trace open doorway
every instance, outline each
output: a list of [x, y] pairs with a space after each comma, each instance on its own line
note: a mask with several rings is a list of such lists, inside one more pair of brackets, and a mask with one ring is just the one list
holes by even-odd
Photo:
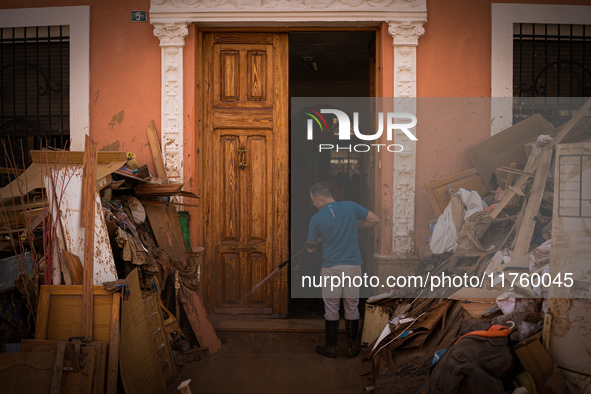
[[[292, 97], [373, 97], [377, 96], [376, 31], [301, 31], [289, 33], [289, 90], [290, 102]], [[375, 212], [376, 196], [368, 191], [375, 190], [375, 158], [370, 154], [344, 150], [339, 151], [333, 150], [321, 152], [310, 148], [302, 141], [291, 137], [290, 155], [291, 159], [290, 173], [291, 185], [291, 248], [292, 256], [298, 255], [292, 260], [291, 281], [296, 280], [301, 275], [317, 275], [321, 264], [321, 251], [309, 256], [306, 252], [296, 255], [305, 245], [310, 218], [316, 213], [316, 209], [310, 204], [309, 189], [316, 182], [325, 181], [330, 183], [335, 200], [349, 200], [357, 202]], [[322, 318], [324, 310], [319, 288], [317, 298], [289, 298], [289, 318]], [[374, 250], [375, 238], [373, 231], [360, 231], [359, 244], [364, 261], [363, 272], [372, 272], [373, 265], [372, 256]], [[331, 132], [325, 134], [319, 142], [335, 142], [337, 135]], [[330, 131], [333, 119], [327, 115], [326, 120]]]

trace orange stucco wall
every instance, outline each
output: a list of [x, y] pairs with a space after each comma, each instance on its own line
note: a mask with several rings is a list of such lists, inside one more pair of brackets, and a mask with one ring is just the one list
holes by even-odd
[[[158, 40], [153, 34], [153, 26], [148, 22], [130, 23], [130, 11], [135, 10], [149, 10], [149, 0], [88, 0], [83, 3], [79, 0], [5, 0], [0, 3], [0, 9], [33, 7], [91, 5], [90, 34], [90, 134], [99, 144], [99, 148], [135, 152], [140, 164], [148, 164], [153, 174], [154, 169], [145, 131], [150, 120], [154, 120], [160, 132], [160, 73], [161, 51]], [[425, 26], [426, 32], [419, 40], [417, 51], [417, 96], [422, 97], [486, 97], [490, 95], [491, 65], [491, 0], [427, 0], [428, 20]], [[469, 129], [437, 127], [419, 118], [417, 152], [415, 243], [418, 248], [429, 236], [428, 221], [436, 218], [424, 188], [427, 183], [472, 167], [464, 148], [490, 136], [490, 125], [485, 121], [474, 123]], [[196, 29], [190, 26], [184, 52], [184, 172], [188, 189], [198, 193], [199, 171], [196, 156], [196, 121], [197, 109], [195, 72], [197, 68]], [[382, 211], [383, 217], [380, 253], [387, 254], [391, 249], [391, 187], [391, 172], [383, 169], [391, 168], [391, 158], [385, 158], [382, 163]], [[381, 34], [381, 75], [383, 96], [391, 96], [393, 91], [393, 59], [392, 40], [384, 23]], [[591, 5], [591, 0], [527, 0], [511, 1], [495, 0], [495, 2]], [[199, 215], [193, 217], [193, 240], [198, 239]]]

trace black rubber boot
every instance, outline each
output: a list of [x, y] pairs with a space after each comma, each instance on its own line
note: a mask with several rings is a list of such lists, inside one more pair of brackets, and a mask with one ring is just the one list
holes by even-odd
[[325, 320], [325, 330], [326, 342], [324, 346], [317, 346], [315, 350], [320, 355], [331, 358], [336, 358], [336, 348], [338, 336], [339, 324], [339, 320], [333, 321]]
[[359, 325], [359, 320], [346, 320], [345, 325], [346, 329], [347, 341], [347, 358], [354, 358], [359, 355], [360, 351], [359, 347], [357, 345], [357, 337]]

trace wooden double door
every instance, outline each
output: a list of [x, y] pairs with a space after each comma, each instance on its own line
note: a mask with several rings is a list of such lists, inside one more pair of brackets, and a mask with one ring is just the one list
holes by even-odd
[[287, 313], [288, 291], [288, 266], [254, 291], [250, 290], [288, 257], [289, 161], [288, 123], [288, 45], [286, 33], [231, 33], [203, 32], [201, 36], [201, 109], [201, 151], [204, 179], [203, 199], [205, 252], [202, 275], [204, 297], [210, 313], [252, 314], [281, 317]]

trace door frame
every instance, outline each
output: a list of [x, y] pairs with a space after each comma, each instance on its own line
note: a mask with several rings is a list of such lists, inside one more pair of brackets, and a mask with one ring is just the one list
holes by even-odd
[[[308, 31], [320, 32], [337, 31], [373, 31], [375, 35], [375, 58], [373, 76], [370, 80], [370, 91], [378, 97], [381, 93], [383, 74], [381, 63], [381, 31], [380, 26], [348, 26], [344, 27], [334, 26], [271, 27], [226, 27], [213, 26], [197, 28], [196, 52], [197, 56], [196, 72], [196, 103], [204, 103], [210, 98], [206, 97], [208, 90], [203, 88], [207, 82], [204, 64], [207, 58], [204, 53], [207, 49], [205, 44], [204, 33], [226, 32], [239, 33], [284, 33]], [[285, 215], [287, 227], [284, 240], [278, 239], [274, 249], [278, 253], [284, 257], [282, 261], [287, 260], [291, 254], [290, 245], [290, 194], [289, 190], [290, 180], [289, 172], [290, 166], [290, 159], [289, 101], [288, 80], [286, 84], [287, 104], [283, 114], [276, 114], [277, 119], [282, 119], [287, 130], [288, 136], [286, 146], [280, 148], [287, 159], [286, 169], [288, 174], [284, 179], [286, 183], [282, 189], [285, 193], [285, 197], [278, 200], [278, 207], [279, 215]], [[207, 186], [206, 145], [205, 130], [206, 122], [202, 121], [206, 118], [207, 105], [200, 105], [196, 111], [195, 128], [196, 133], [194, 154], [198, 169], [198, 194], [202, 197], [202, 201], [209, 201]], [[248, 314], [249, 317], [286, 317], [288, 313], [288, 302], [290, 295], [290, 290], [288, 269], [278, 275], [272, 282], [273, 309], [278, 313], [267, 315]], [[209, 218], [206, 207], [201, 207], [198, 221], [202, 224], [200, 243], [206, 245], [206, 232]], [[202, 283], [209, 280], [208, 274], [212, 271], [206, 266], [208, 251], [205, 249], [201, 267]], [[214, 313], [212, 294], [208, 291], [202, 291], [202, 296], [209, 313]], [[380, 193], [375, 193], [372, 209], [377, 209], [380, 205]], [[374, 173], [374, 182], [378, 182], [382, 179], [380, 172], [376, 169]], [[373, 236], [374, 242], [378, 242], [380, 232], [376, 232]], [[375, 164], [379, 157], [375, 157], [371, 160]], [[287, 51], [289, 55], [289, 41]]]
[[[200, 88], [193, 77], [184, 73], [184, 67], [194, 73], [198, 63], [198, 54], [193, 50], [197, 29], [213, 26], [230, 28], [238, 26], [258, 29], [262, 26], [280, 28], [291, 26], [317, 29], [337, 26], [371, 27], [380, 26], [383, 39], [380, 69], [383, 73], [382, 96], [413, 98], [417, 96], [417, 47], [420, 39], [425, 33], [424, 25], [427, 21], [427, 0], [400, 0], [387, 2], [371, 0], [322, 2], [290, 2], [271, 0], [259, 3], [221, 0], [200, 1], [176, 0], [152, 0], [150, 4], [149, 19], [154, 28], [153, 35], [158, 38], [161, 51], [161, 115], [160, 122], [162, 154], [168, 176], [177, 176], [188, 185], [188, 189], [196, 191], [200, 183], [194, 179], [199, 170], [195, 154], [193, 122], [190, 117], [197, 118], [199, 109], [198, 92]], [[416, 143], [408, 143], [406, 137], [400, 133], [394, 135], [393, 143], [405, 144], [406, 156], [382, 157], [378, 165], [384, 187], [378, 214], [383, 218], [380, 224], [381, 239], [378, 252], [374, 255], [378, 266], [387, 271], [393, 263], [415, 259], [415, 225]], [[191, 228], [193, 249], [198, 250], [200, 235], [196, 225]], [[200, 217], [199, 208], [189, 208], [191, 217]], [[183, 60], [185, 42], [193, 44], [189, 46], [187, 60]], [[403, 108], [407, 112], [415, 112], [417, 107]], [[416, 126], [415, 135], [420, 138], [420, 126]], [[386, 43], [392, 39], [392, 48]], [[188, 95], [184, 96], [183, 89], [187, 89]], [[186, 118], [188, 126], [183, 126]]]

